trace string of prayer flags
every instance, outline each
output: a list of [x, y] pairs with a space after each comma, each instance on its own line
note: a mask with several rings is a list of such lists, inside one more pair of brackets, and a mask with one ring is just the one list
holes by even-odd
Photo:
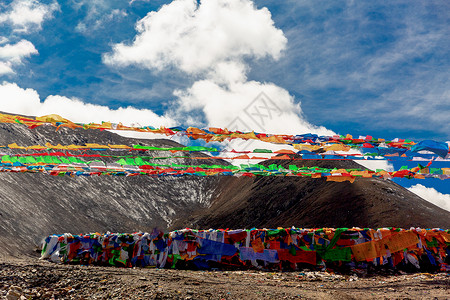
[[266, 270], [288, 271], [297, 270], [302, 268], [331, 269], [337, 268], [360, 269], [371, 267], [393, 268], [403, 265], [411, 265], [419, 271], [422, 265], [433, 266], [437, 270], [450, 271], [448, 263], [450, 240], [450, 230], [412, 228], [408, 230], [397, 228], [362, 229], [358, 228], [327, 228], [305, 229], [292, 227], [292, 228], [236, 230], [201, 230], [185, 229], [165, 233], [155, 230], [150, 233], [138, 232], [131, 234], [108, 233], [104, 234], [96, 233], [80, 235], [65, 234], [61, 235], [51, 235], [45, 238], [40, 258], [60, 263], [107, 265], [122, 267], [195, 268], [200, 269], [243, 269], [262, 268]]
[[76, 157], [39, 156], [17, 157], [5, 155], [0, 162], [0, 172], [28, 172], [35, 173], [39, 172], [56, 176], [97, 176], [102, 175], [125, 176], [149, 176], [153, 177], [166, 176], [173, 176], [177, 177], [186, 175], [201, 176], [215, 176], [219, 175], [230, 176], [292, 176], [316, 178], [325, 178], [329, 181], [341, 182], [346, 181], [353, 182], [357, 176], [368, 178], [372, 177], [389, 178], [397, 177], [402, 178], [413, 178], [420, 179], [429, 178], [450, 179], [450, 168], [424, 168], [417, 167], [409, 169], [405, 167], [397, 171], [389, 172], [382, 170], [377, 171], [356, 169], [332, 169], [316, 167], [299, 167], [291, 164], [288, 168], [275, 164], [267, 166], [256, 164], [243, 164], [239, 166], [229, 165], [205, 165], [159, 164], [143, 160], [140, 156], [134, 159], [131, 157], [123, 158], [116, 162], [111, 163], [98, 160], [86, 162]]
[[351, 148], [366, 149], [376, 149], [378, 154], [403, 155], [402, 151], [408, 150], [414, 152], [425, 150], [435, 154], [444, 159], [449, 154], [449, 147], [447, 143], [432, 141], [424, 141], [417, 143], [413, 141], [405, 139], [395, 139], [391, 141], [380, 138], [374, 138], [371, 136], [361, 136], [355, 139], [350, 135], [319, 136], [315, 134], [304, 134], [294, 135], [272, 134], [251, 132], [231, 131], [225, 128], [215, 128], [201, 129], [193, 127], [183, 128], [184, 127], [160, 128], [156, 128], [148, 126], [141, 127], [129, 126], [125, 126], [120, 123], [116, 124], [109, 122], [102, 122], [101, 124], [91, 123], [75, 123], [71, 121], [54, 114], [40, 117], [33, 118], [4, 114], [0, 114], [0, 122], [5, 123], [16, 123], [23, 124], [31, 128], [35, 128], [42, 125], [49, 124], [56, 127], [58, 129], [62, 127], [91, 129], [100, 130], [123, 130], [154, 133], [170, 136], [177, 135], [186, 136], [194, 140], [201, 139], [207, 142], [217, 142], [230, 141], [234, 139], [255, 140], [271, 143], [292, 145], [299, 150], [315, 151], [319, 150], [330, 151], [347, 151]]
[[[433, 153], [436, 152], [442, 155], [445, 151], [444, 147], [435, 144], [434, 148], [428, 147], [429, 153], [419, 153], [419, 151], [424, 151], [424, 144], [414, 149], [418, 152], [413, 152], [405, 149], [391, 148], [375, 148], [365, 154], [357, 153], [348, 154], [346, 153], [338, 153], [334, 151], [328, 151], [321, 153], [314, 152], [305, 149], [312, 147], [310, 150], [315, 151], [313, 147], [323, 147], [317, 149], [327, 149], [331, 148], [336, 149], [337, 144], [328, 146], [294, 145], [294, 148], [303, 149], [297, 152], [287, 149], [283, 149], [274, 151], [267, 149], [258, 149], [241, 151], [222, 149], [220, 150], [214, 147], [194, 146], [172, 147], [162, 147], [135, 145], [105, 145], [94, 143], [87, 143], [84, 145], [53, 145], [47, 142], [45, 145], [21, 146], [16, 143], [0, 146], [0, 148], [6, 149], [34, 151], [84, 151], [88, 150], [95, 151], [103, 151], [107, 150], [116, 151], [141, 152], [150, 152], [154, 151], [163, 152], [170, 152], [172, 156], [160, 157], [160, 159], [175, 157], [173, 154], [179, 152], [187, 152], [191, 153], [200, 152], [206, 152], [211, 153], [216, 156], [204, 157], [196, 157], [191, 159], [254, 159], [258, 160], [265, 159], [279, 159], [296, 160], [300, 159], [349, 160], [375, 160], [404, 161], [450, 161], [450, 158], [444, 159]], [[38, 153], [29, 154], [24, 153], [16, 155], [38, 155]], [[219, 154], [227, 154], [227, 156], [219, 156]], [[236, 155], [231, 157], [229, 154]]]

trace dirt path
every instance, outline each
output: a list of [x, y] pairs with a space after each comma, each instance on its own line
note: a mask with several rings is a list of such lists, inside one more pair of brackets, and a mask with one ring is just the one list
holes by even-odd
[[251, 271], [201, 271], [146, 269], [126, 269], [106, 267], [59, 265], [34, 259], [0, 260], [0, 298], [9, 294], [10, 299], [173, 299], [289, 299], [293, 298], [306, 299], [450, 299], [450, 274], [443, 273], [435, 274], [418, 273], [393, 276], [379, 276], [362, 278], [329, 274], [325, 272], [296, 272], [274, 273]]

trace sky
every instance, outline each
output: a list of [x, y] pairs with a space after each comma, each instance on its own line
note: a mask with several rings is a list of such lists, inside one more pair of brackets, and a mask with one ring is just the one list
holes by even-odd
[[[110, 121], [136, 125], [217, 127], [273, 133], [299, 134], [303, 133], [369, 135], [388, 139], [403, 138], [418, 140], [432, 139], [443, 142], [450, 141], [450, 3], [446, 1], [387, 1], [217, 0], [202, 1], [186, 0], [165, 1], [153, 0], [47, 0], [8, 0], [0, 2], [0, 111], [32, 115], [58, 114], [77, 122]], [[398, 184], [443, 200], [450, 193], [450, 184], [437, 180], [398, 180]]]

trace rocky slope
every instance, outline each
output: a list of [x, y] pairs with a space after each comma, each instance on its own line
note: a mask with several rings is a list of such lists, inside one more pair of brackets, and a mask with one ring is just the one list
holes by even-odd
[[[450, 212], [443, 210], [393, 182], [388, 180], [373, 178], [357, 178], [354, 183], [344, 182], [328, 182], [323, 178], [318, 179], [285, 177], [269, 177], [247, 178], [227, 178], [223, 185], [217, 190], [218, 196], [214, 198], [209, 209], [199, 211], [188, 220], [179, 220], [174, 224], [174, 228], [184, 226], [192, 228], [271, 228], [296, 226], [305, 228], [326, 227], [395, 227], [410, 228], [410, 226], [428, 228], [438, 227], [445, 228], [450, 228]], [[299, 166], [318, 166], [326, 168], [362, 168], [353, 161], [324, 161], [306, 160], [294, 162]], [[286, 166], [293, 161], [282, 161], [270, 160], [263, 163], [267, 165], [277, 163]]]
[[[70, 232], [76, 233], [87, 232], [132, 232], [140, 230], [150, 230], [155, 227], [166, 229], [171, 224], [173, 217], [188, 214], [194, 210], [208, 205], [221, 179], [210, 177], [206, 178], [190, 177], [174, 178], [170, 177], [154, 178], [140, 176], [132, 177], [96, 176], [89, 177], [51, 176], [43, 174], [17, 173], [0, 173], [0, 253], [9, 254], [28, 252], [48, 234]], [[175, 147], [180, 145], [170, 140], [137, 140], [123, 137], [107, 131], [80, 130], [64, 129], [57, 131], [52, 126], [43, 126], [30, 130], [25, 126], [13, 124], [0, 124], [0, 145], [6, 145], [15, 142], [19, 145], [43, 145], [47, 142], [56, 145], [93, 143], [106, 144], [123, 144], [127, 145], [138, 144], [162, 147]], [[196, 163], [196, 161], [181, 159], [171, 160], [181, 164]], [[201, 163], [219, 163], [214, 160], [202, 160]], [[158, 155], [162, 156], [167, 154], [151, 152], [144, 155]], [[125, 155], [128, 153], [114, 151], [113, 155]], [[12, 153], [10, 149], [1, 149], [4, 154]]]

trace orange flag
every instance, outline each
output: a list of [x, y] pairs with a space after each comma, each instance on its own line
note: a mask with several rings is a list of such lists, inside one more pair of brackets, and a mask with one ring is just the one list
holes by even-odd
[[355, 177], [351, 176], [327, 176], [327, 181], [342, 182], [346, 181], [350, 181], [350, 183], [353, 183], [355, 181]]

